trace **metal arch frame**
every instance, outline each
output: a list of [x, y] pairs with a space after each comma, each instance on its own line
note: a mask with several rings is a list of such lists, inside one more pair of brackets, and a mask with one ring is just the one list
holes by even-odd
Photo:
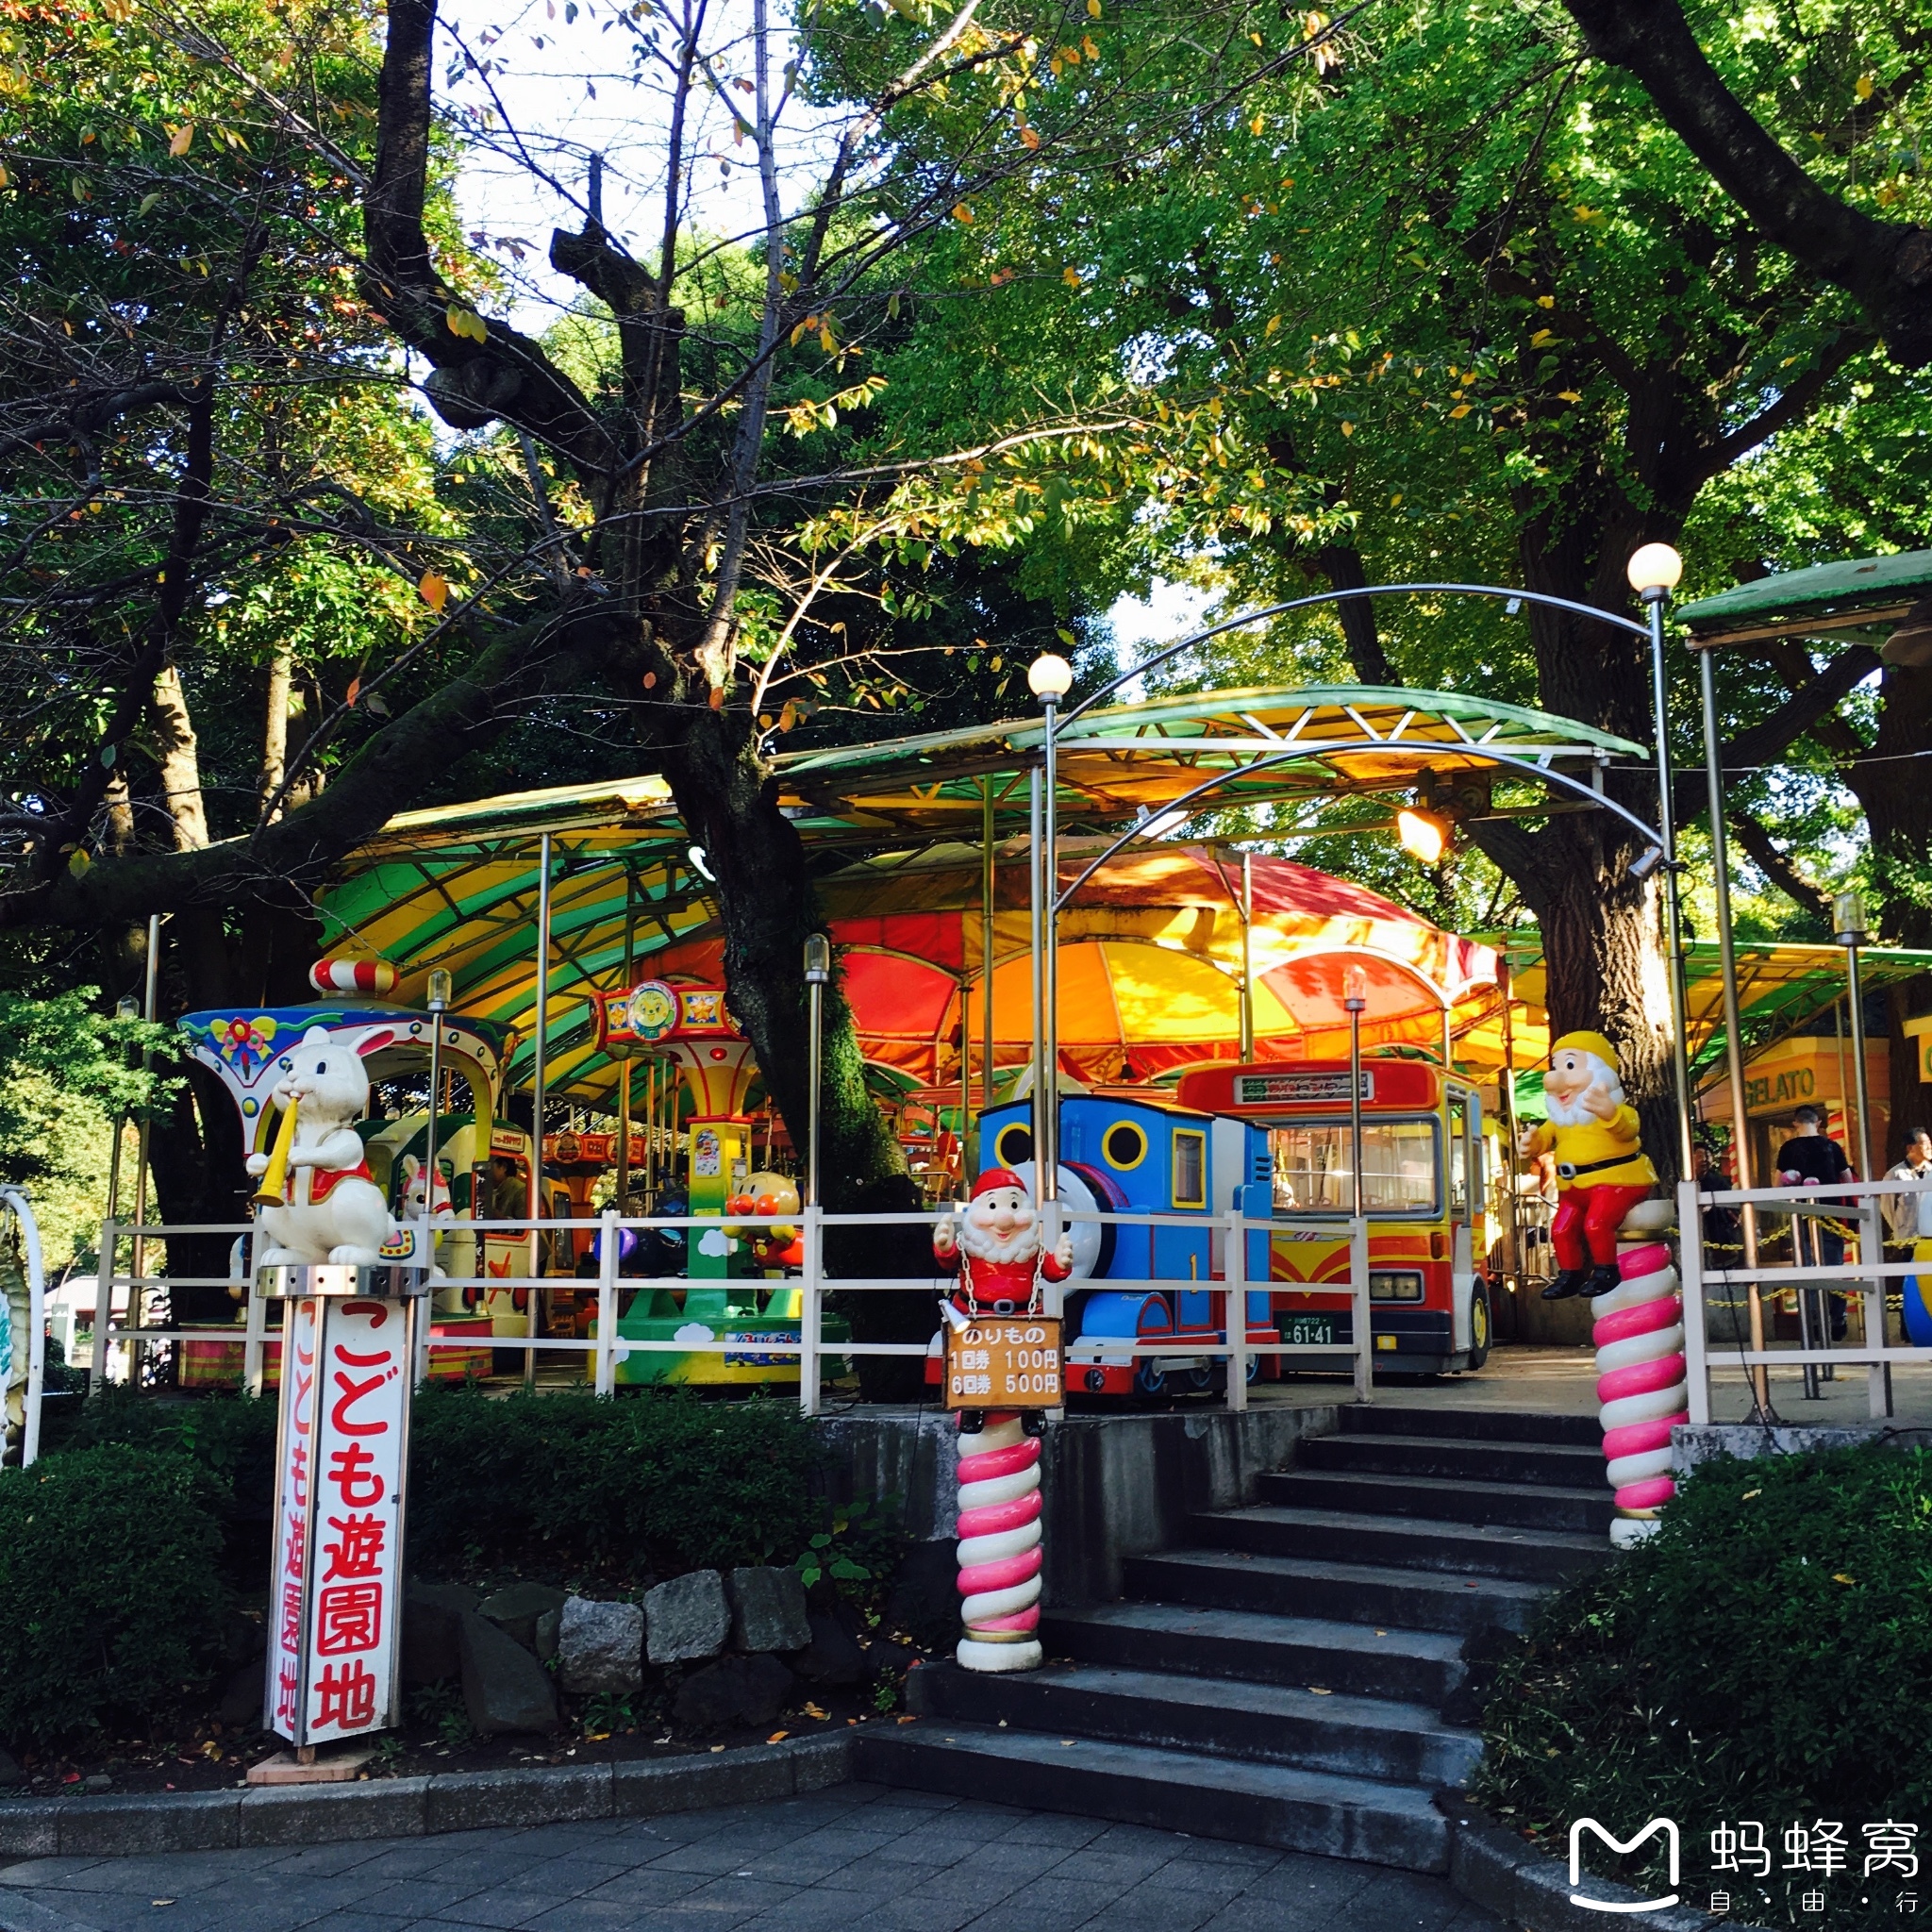
[[[1218, 773], [1116, 838], [1051, 904], [1051, 914], [1057, 918], [1090, 877], [1132, 842], [1147, 835], [1149, 826], [1174, 819], [1191, 802], [1246, 774], [1305, 759], [1310, 753], [1299, 748], [1242, 763], [1239, 768]], [[1668, 858], [1660, 832], [1582, 779], [1502, 752], [1481, 752], [1484, 761], [1507, 768], [1574, 792], [1596, 807], [1619, 817], [1653, 848]], [[1321, 745], [1320, 755], [1390, 749], [1387, 741], [1366, 739], [1354, 741]], [[1200, 814], [1191, 810], [1185, 815], [1189, 820]]]
[[1083, 713], [1114, 691], [1181, 653], [1227, 631], [1239, 629], [1267, 618], [1302, 609], [1393, 594], [1455, 594], [1497, 598], [1562, 610], [1622, 629], [1648, 642], [1651, 635], [1649, 626], [1612, 612], [1549, 594], [1503, 587], [1452, 583], [1417, 582], [1353, 588], [1327, 591], [1249, 610], [1189, 635], [1124, 672], [1069, 709], [1058, 724], [1062, 731]]
[[[1382, 596], [1422, 594], [1473, 596], [1558, 610], [1611, 626], [1646, 642], [1652, 658], [1661, 830], [1653, 828], [1596, 790], [1552, 769], [1495, 752], [1479, 752], [1485, 761], [1521, 771], [1583, 794], [1630, 825], [1659, 857], [1665, 883], [1665, 936], [1681, 1155], [1688, 1170], [1690, 1141], [1690, 1091], [1684, 1042], [1685, 992], [1673, 830], [1662, 663], [1661, 598], [1653, 600], [1648, 624], [1546, 593], [1500, 586], [1424, 581], [1334, 590], [1246, 611], [1191, 633], [1121, 674], [1070, 709], [1062, 721], [1054, 694], [1044, 704], [1042, 759], [1047, 812], [1044, 837], [1034, 856], [1036, 877], [1045, 874], [1045, 889], [1035, 892], [1035, 977], [1044, 993], [1034, 1091], [1034, 1134], [1042, 1205], [1058, 1202], [1058, 1085], [1057, 988], [1058, 917], [1066, 901], [1108, 859], [1144, 832], [1145, 826], [1215, 790], [1234, 774], [1224, 772], [1189, 791], [1116, 840], [1062, 894], [1058, 890], [1058, 847], [1052, 816], [1057, 791], [1057, 739], [1067, 727], [1123, 686], [1213, 637], [1279, 615]], [[1240, 769], [1249, 773], [1306, 758], [1312, 747], [1246, 761]], [[1376, 740], [1368, 745], [1324, 745], [1324, 757], [1351, 749], [1388, 749]]]

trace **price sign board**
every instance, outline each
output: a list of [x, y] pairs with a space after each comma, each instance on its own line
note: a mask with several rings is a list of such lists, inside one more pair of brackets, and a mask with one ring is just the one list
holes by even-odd
[[979, 1318], [958, 1329], [947, 1329], [944, 1392], [946, 1409], [1040, 1409], [1063, 1406], [1062, 1324], [1058, 1318], [1029, 1317]]

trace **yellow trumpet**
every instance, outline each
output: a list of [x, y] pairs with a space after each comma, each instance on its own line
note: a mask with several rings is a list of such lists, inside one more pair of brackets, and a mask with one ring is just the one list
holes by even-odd
[[257, 1205], [283, 1205], [286, 1180], [294, 1134], [298, 1104], [291, 1098], [277, 1125], [268, 1162], [252, 1200]]

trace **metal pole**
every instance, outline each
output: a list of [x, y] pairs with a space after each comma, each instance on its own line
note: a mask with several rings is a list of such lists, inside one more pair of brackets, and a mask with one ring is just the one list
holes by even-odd
[[[151, 914], [148, 921], [143, 1008], [143, 1019], [152, 1026], [157, 1020], [160, 914]], [[150, 1111], [145, 1107], [138, 1130], [135, 1219], [138, 1227], [147, 1222], [149, 1159], [151, 1126]], [[141, 1281], [145, 1273], [145, 1237], [138, 1233], [133, 1237], [131, 1274], [128, 1303], [128, 1328], [138, 1330], [145, 1325], [145, 1293]], [[138, 1341], [129, 1345], [129, 1384], [140, 1386], [142, 1346]], [[142, 1045], [142, 1065], [143, 1074], [151, 1070], [152, 1048]]]
[[1039, 1199], [1042, 1205], [1058, 1200], [1058, 907], [1057, 753], [1058, 694], [1050, 690], [1041, 694], [1044, 717], [1043, 763], [1043, 841], [1040, 862], [1043, 877], [1044, 931], [1044, 1110], [1041, 1117], [1043, 1133], [1036, 1144], [1040, 1181]]
[[808, 1157], [802, 1205], [808, 1208], [820, 1205], [822, 1075], [824, 993], [831, 973], [830, 942], [825, 934], [811, 934], [805, 943], [805, 976], [808, 991]]
[[1352, 1214], [1358, 1219], [1364, 1215], [1365, 1191], [1362, 1174], [1363, 1147], [1361, 1107], [1360, 1008], [1350, 1002], [1351, 1147], [1353, 1191]]
[[[528, 1213], [532, 1223], [529, 1252], [530, 1282], [526, 1331], [532, 1342], [538, 1335], [541, 1289], [541, 1240], [536, 1224], [541, 1212], [543, 1127], [544, 1124], [551, 898], [551, 834], [546, 831], [541, 837], [532, 1089], [532, 1141], [528, 1191]], [[536, 1350], [527, 1347], [525, 1353], [524, 1381], [526, 1391], [535, 1387]]]
[[[615, 1204], [620, 1214], [628, 1212], [629, 1176], [629, 1153], [631, 1124], [631, 1050], [627, 1049], [619, 1065], [619, 1143], [615, 1177]], [[633, 987], [635, 924], [635, 875], [626, 868], [626, 894], [623, 985], [626, 997]]]
[[1521, 1250], [1520, 1192], [1517, 1185], [1518, 1132], [1514, 1087], [1512, 992], [1507, 957], [1500, 958], [1500, 986], [1503, 997], [1502, 1026], [1504, 1063], [1499, 1089], [1507, 1154], [1500, 1170], [1506, 1189], [1505, 1241], [1505, 1266], [1512, 1283], [1520, 1291], [1523, 1275]]
[[1241, 924], [1241, 971], [1240, 1014], [1240, 1058], [1244, 1064], [1253, 1060], [1255, 1049], [1255, 1014], [1252, 955], [1253, 883], [1252, 855], [1244, 850], [1241, 858], [1241, 877], [1240, 909]]
[[993, 780], [990, 774], [983, 779], [982, 824], [982, 933], [981, 968], [982, 1110], [991, 1109], [994, 1103], [994, 1017], [993, 997], [995, 889]]
[[1643, 592], [1650, 629], [1658, 794], [1658, 824], [1662, 845], [1665, 933], [1672, 1018], [1674, 1073], [1678, 1107], [1680, 1174], [1689, 1177], [1694, 1174], [1687, 1037], [1688, 1004], [1681, 931], [1681, 910], [1676, 861], [1673, 777], [1668, 740], [1668, 720], [1662, 613], [1669, 591], [1659, 589]]
[[429, 1100], [425, 1163], [424, 1250], [417, 1263], [425, 1270], [432, 1268], [435, 1260], [433, 1224], [438, 1147], [438, 1110], [441, 1100], [441, 1058], [442, 1024], [447, 996], [437, 983], [439, 975], [432, 974], [430, 996], [427, 1002], [431, 1024]]
[[1043, 1020], [1044, 945], [1041, 886], [1041, 774], [1037, 766], [1029, 774], [1029, 850], [1031, 1004], [1031, 1109], [1032, 1141], [1037, 1164], [1041, 1160], [1044, 1136]]
[[[1722, 772], [1711, 651], [1707, 647], [1698, 649], [1703, 733], [1725, 1031], [1727, 1080], [1732, 1115], [1736, 1186], [1747, 1191], [1753, 1184], [1740, 1009], [1731, 911]], [[1758, 1282], [1756, 1208], [1746, 1202], [1740, 1216], [1751, 1351], [1757, 1354], [1765, 1349], [1765, 1325]], [[1768, 1367], [1760, 1362], [1751, 1368], [1755, 1421], [1772, 1421]]]
[[[1875, 1180], [1872, 1150], [1871, 1115], [1859, 949], [1869, 941], [1861, 895], [1853, 891], [1834, 896], [1834, 934], [1847, 949], [1847, 1003], [1858, 1112], [1857, 1138], [1859, 1180]], [[1858, 1204], [1860, 1267], [1883, 1262], [1884, 1253], [1880, 1200], [1871, 1196]], [[1884, 1345], [1884, 1283], [1882, 1277], [1869, 1277], [1863, 1300], [1866, 1346]], [[1874, 1363], [1868, 1370], [1869, 1407], [1874, 1417], [1891, 1415], [1893, 1408], [1890, 1363]]]

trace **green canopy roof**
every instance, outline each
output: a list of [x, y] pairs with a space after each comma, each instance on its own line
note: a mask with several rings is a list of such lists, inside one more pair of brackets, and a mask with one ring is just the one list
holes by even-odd
[[1852, 558], [1763, 576], [1724, 592], [1678, 607], [1674, 614], [1702, 641], [1732, 642], [1782, 635], [1801, 635], [1870, 627], [1879, 634], [1932, 590], [1932, 549], [1864, 558]]

